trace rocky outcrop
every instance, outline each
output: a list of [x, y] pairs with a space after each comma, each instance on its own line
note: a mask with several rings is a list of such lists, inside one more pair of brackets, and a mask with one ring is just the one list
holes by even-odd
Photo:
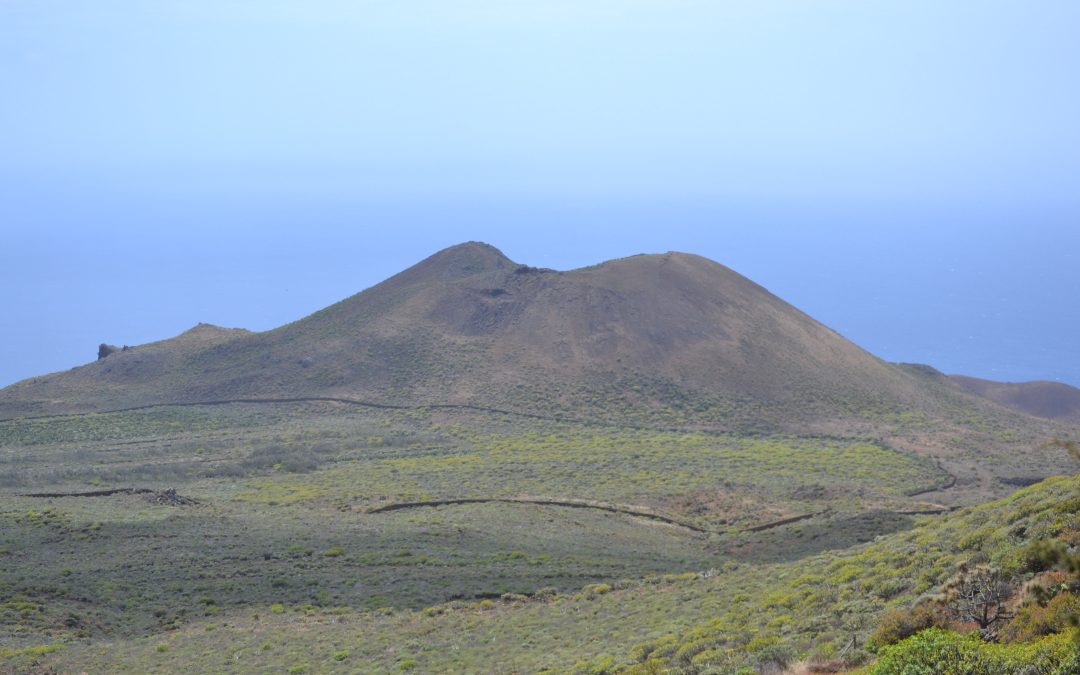
[[127, 351], [133, 348], [125, 344], [123, 347], [101, 343], [99, 346], [97, 359], [100, 361], [112, 354], [119, 351]]

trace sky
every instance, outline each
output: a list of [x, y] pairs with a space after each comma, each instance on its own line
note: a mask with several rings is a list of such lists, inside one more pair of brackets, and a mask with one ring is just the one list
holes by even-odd
[[0, 280], [6, 301], [0, 324], [0, 385], [94, 360], [98, 343], [137, 344], [172, 336], [201, 321], [265, 331], [359, 291], [450, 244], [485, 240], [522, 263], [567, 269], [639, 252], [690, 251], [731, 266], [883, 358], [1001, 380], [1056, 379], [1080, 385], [1078, 253], [1080, 249], [1080, 40], [1080, 2], [1061, 1], [669, 0], [145, 0], [0, 0]]

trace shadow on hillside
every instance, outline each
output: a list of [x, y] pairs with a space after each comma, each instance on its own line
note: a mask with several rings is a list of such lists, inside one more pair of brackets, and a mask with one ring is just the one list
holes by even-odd
[[765, 532], [748, 534], [731, 543], [723, 552], [732, 558], [744, 562], [783, 562], [796, 560], [828, 550], [844, 549], [855, 545], [872, 541], [875, 537], [909, 529], [914, 526], [914, 517], [883, 510], [857, 514], [825, 515]]

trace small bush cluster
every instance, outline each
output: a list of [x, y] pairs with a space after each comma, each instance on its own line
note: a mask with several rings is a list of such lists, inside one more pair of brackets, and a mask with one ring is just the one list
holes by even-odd
[[879, 621], [877, 627], [868, 641], [867, 646], [872, 650], [877, 650], [896, 643], [915, 635], [927, 629], [936, 627], [943, 628], [949, 626], [950, 620], [942, 604], [935, 602], [921, 603], [910, 609], [905, 608], [895, 609], [885, 613]]
[[1028, 675], [1075, 675], [1080, 664], [1080, 652], [1071, 634], [1062, 633], [1027, 643], [999, 644], [985, 642], [975, 633], [964, 635], [937, 628], [930, 628], [914, 636], [882, 649], [879, 660], [870, 668], [869, 675], [927, 675], [945, 673], [952, 675], [982, 675], [998, 673], [1024, 673]]

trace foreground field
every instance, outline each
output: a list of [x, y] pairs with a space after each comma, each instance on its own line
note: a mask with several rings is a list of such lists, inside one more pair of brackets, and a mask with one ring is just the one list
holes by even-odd
[[1056, 479], [994, 504], [942, 516], [926, 496], [947, 493], [954, 479], [934, 461], [869, 438], [758, 436], [581, 424], [463, 411], [384, 411], [328, 404], [297, 403], [173, 407], [0, 423], [0, 653], [8, 670], [315, 672], [447, 671], [494, 672], [608, 670], [651, 659], [657, 667], [730, 669], [777, 655], [828, 655], [864, 642], [881, 612], [936, 590], [964, 559], [1013, 565], [1024, 543], [1076, 525], [1075, 480]]
[[578, 591], [442, 603], [420, 611], [387, 608], [371, 611], [306, 603], [252, 604], [244, 608], [191, 619], [175, 629], [108, 641], [74, 640], [49, 653], [24, 652], [10, 658], [10, 663], [96, 672], [174, 672], [180, 668], [208, 672], [464, 672], [607, 671], [649, 663], [651, 670], [673, 668], [683, 672], [734, 672], [735, 668], [803, 655], [832, 656], [852, 641], [862, 646], [882, 612], [931, 592], [953, 575], [961, 562], [984, 561], [1023, 574], [1027, 542], [1054, 537], [1080, 526], [1079, 480], [1072, 478], [1047, 481], [1002, 501], [962, 511], [948, 519], [926, 516], [914, 528], [847, 551], [818, 554], [800, 561], [767, 565], [723, 564], [720, 568], [677, 575], [643, 577], [584, 587]]

